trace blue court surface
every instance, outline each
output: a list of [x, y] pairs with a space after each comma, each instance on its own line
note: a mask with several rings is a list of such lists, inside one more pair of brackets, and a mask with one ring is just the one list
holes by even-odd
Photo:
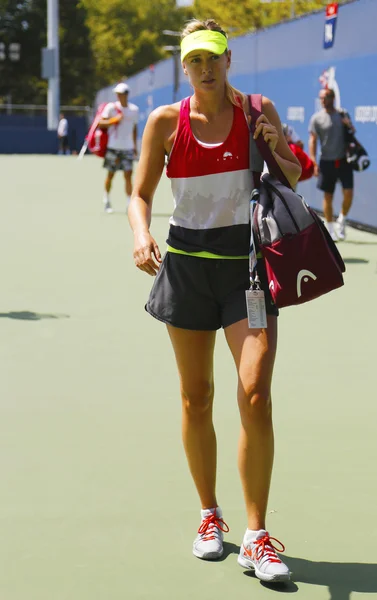
[[[2, 156], [0, 162], [2, 177], [1, 213], [0, 400], [1, 485], [0, 600], [190, 600], [267, 599], [288, 594], [307, 600], [355, 600], [362, 597], [377, 598], [376, 455], [376, 426], [377, 236], [349, 228], [347, 241], [338, 245], [347, 265], [344, 287], [309, 304], [281, 310], [278, 352], [273, 387], [276, 456], [268, 513], [268, 530], [286, 545], [286, 560], [293, 573], [292, 583], [276, 588], [264, 585], [237, 565], [236, 557], [246, 524], [236, 459], [239, 419], [236, 398], [237, 377], [222, 332], [217, 333], [215, 421], [218, 440], [218, 495], [229, 529], [224, 557], [216, 564], [196, 560], [190, 551], [199, 523], [199, 503], [187, 468], [180, 437], [180, 399], [175, 363], [165, 327], [146, 314], [143, 307], [153, 280], [133, 267], [132, 236], [126, 216], [122, 176], [116, 176], [112, 197], [115, 213], [103, 213], [102, 192], [105, 173], [98, 158]], [[156, 193], [152, 233], [164, 251], [172, 198], [167, 180], [163, 180]]]

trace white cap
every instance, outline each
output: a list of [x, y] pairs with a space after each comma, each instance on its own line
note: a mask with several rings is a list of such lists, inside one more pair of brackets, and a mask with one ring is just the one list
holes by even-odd
[[129, 92], [129, 87], [126, 83], [122, 82], [120, 82], [113, 88], [113, 92], [119, 94], [124, 94], [128, 92]]

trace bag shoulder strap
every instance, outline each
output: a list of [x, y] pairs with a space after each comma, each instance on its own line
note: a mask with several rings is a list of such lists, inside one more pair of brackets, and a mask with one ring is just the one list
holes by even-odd
[[249, 102], [249, 115], [251, 122], [249, 129], [250, 130], [249, 143], [250, 168], [253, 174], [255, 186], [259, 188], [260, 177], [264, 167], [264, 160], [261, 154], [258, 149], [256, 142], [253, 137], [252, 130], [252, 124], [259, 116], [260, 112], [255, 113], [249, 96], [248, 98]]
[[[257, 139], [253, 140], [260, 154], [265, 162], [266, 162], [270, 172], [282, 183], [287, 187], [291, 188], [290, 184], [277, 162], [270, 150], [269, 146], [260, 134]], [[250, 131], [251, 129], [251, 140], [255, 130], [255, 124], [260, 115], [263, 114], [262, 105], [262, 94], [253, 94], [248, 96], [250, 114], [251, 118]]]

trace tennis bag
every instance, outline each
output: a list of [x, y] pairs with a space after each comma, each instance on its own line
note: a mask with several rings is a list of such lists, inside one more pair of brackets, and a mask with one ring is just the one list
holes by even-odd
[[353, 141], [349, 143], [346, 154], [347, 162], [351, 165], [353, 170], [358, 171], [363, 171], [367, 169], [370, 165], [370, 160], [366, 150], [358, 141], [355, 137]]
[[[267, 144], [261, 135], [255, 140], [250, 135], [250, 159], [254, 177], [254, 183], [260, 195], [254, 210], [252, 226], [254, 236], [264, 259], [270, 292], [273, 300], [279, 308], [305, 303], [344, 285], [342, 274], [345, 270], [345, 265], [338, 250], [321, 219], [292, 188], [273, 156]], [[261, 114], [262, 102], [260, 94], [249, 96], [251, 120], [250, 130], [254, 133], [256, 120]], [[261, 176], [264, 161], [268, 164], [269, 172]]]
[[366, 170], [370, 165], [370, 160], [367, 152], [365, 149], [355, 137], [354, 135], [349, 133], [348, 135], [349, 137], [346, 152], [346, 158], [347, 162], [351, 165], [352, 169], [360, 172]]
[[[370, 159], [366, 150], [362, 145], [356, 138], [352, 130], [344, 124], [345, 131], [346, 149], [346, 159], [348, 163], [349, 163], [353, 170], [361, 172], [367, 169], [370, 165]], [[343, 110], [339, 111], [342, 116], [349, 118], [349, 115]]]
[[314, 163], [306, 153], [301, 147], [294, 143], [288, 142], [289, 147], [300, 163], [302, 170], [301, 177], [300, 175], [299, 181], [304, 181], [309, 179], [313, 176], [314, 172]]
[[[103, 112], [108, 103], [106, 102], [99, 105], [94, 119], [91, 125], [86, 137], [87, 147], [91, 153], [101, 158], [105, 157], [107, 149], [108, 143], [108, 133], [107, 128], [100, 128], [99, 123], [102, 118]], [[117, 107], [116, 108], [117, 112], [121, 112]]]

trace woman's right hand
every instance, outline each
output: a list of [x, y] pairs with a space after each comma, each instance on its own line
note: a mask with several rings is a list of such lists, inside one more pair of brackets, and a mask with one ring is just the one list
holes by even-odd
[[140, 233], [134, 232], [134, 248], [133, 255], [136, 267], [152, 276], [156, 275], [159, 269], [160, 264], [162, 261], [160, 251], [157, 244], [149, 232], [142, 232]]

